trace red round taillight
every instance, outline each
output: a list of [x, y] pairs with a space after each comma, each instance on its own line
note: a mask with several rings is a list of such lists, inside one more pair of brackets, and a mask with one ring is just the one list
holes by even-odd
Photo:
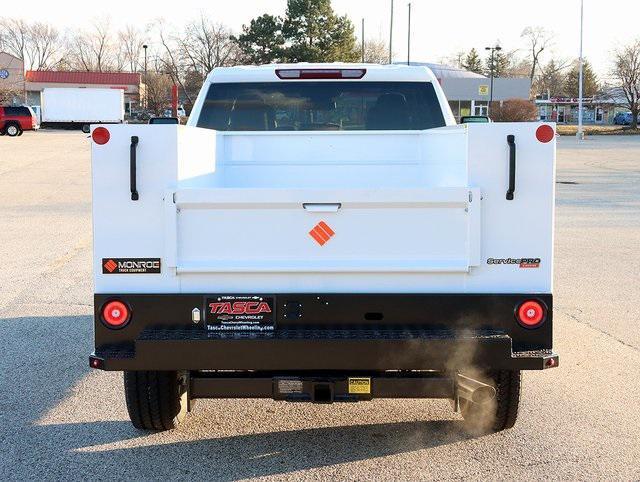
[[111, 328], [121, 328], [130, 320], [130, 312], [127, 306], [123, 302], [117, 301], [111, 301], [104, 305], [102, 312], [102, 318], [106, 325]]
[[527, 328], [534, 328], [540, 325], [544, 321], [545, 315], [545, 307], [539, 302], [532, 299], [521, 304], [517, 310], [517, 319], [521, 325]]
[[536, 137], [539, 142], [543, 143], [547, 143], [554, 139], [555, 135], [554, 129], [550, 125], [544, 124], [537, 128], [536, 133]]
[[106, 128], [102, 127], [97, 127], [92, 134], [92, 138], [95, 143], [101, 145], [106, 144], [110, 139], [110, 133]]

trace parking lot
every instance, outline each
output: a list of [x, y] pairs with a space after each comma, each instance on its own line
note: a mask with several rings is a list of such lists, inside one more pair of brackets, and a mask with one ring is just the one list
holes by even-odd
[[49, 479], [237, 479], [257, 477], [328, 479], [640, 479], [640, 415], [638, 411], [640, 356], [640, 136], [595, 136], [580, 144], [573, 138], [560, 138], [558, 151], [555, 274], [555, 347], [561, 357], [559, 369], [525, 373], [520, 417], [514, 430], [478, 438], [465, 433], [447, 401], [376, 401], [357, 404], [314, 405], [278, 403], [270, 401], [201, 401], [182, 427], [174, 432], [150, 434], [134, 430], [127, 417], [120, 373], [89, 370], [87, 356], [92, 350], [91, 200], [89, 139], [79, 132], [27, 132], [20, 138], [0, 137], [0, 325], [3, 337], [0, 376], [0, 441], [0, 480]]

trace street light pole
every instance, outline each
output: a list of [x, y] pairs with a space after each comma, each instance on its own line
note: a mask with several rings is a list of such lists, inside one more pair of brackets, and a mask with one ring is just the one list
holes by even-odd
[[147, 97], [147, 50], [148, 46], [147, 44], [143, 44], [144, 54], [144, 89], [145, 87], [144, 96], [144, 106], [145, 110], [148, 106]]
[[144, 55], [144, 71], [145, 77], [147, 74], [147, 51], [148, 45], [144, 44], [143, 43]]
[[394, 0], [391, 0], [390, 26], [389, 45], [389, 64], [393, 63], [392, 62], [392, 50], [393, 30], [393, 14]]
[[411, 3], [408, 3], [408, 27], [407, 48], [407, 65], [410, 65], [410, 45], [411, 25]]
[[487, 113], [489, 113], [493, 99], [494, 74], [495, 64], [495, 57], [494, 55], [496, 51], [499, 51], [503, 49], [498, 45], [491, 47], [485, 47], [485, 50], [491, 51], [490, 60], [490, 97], [489, 104], [487, 109]]
[[365, 40], [364, 36], [365, 32], [365, 20], [366, 19], [362, 18], [361, 41], [362, 61], [363, 64], [365, 61]]
[[583, 0], [581, 0], [580, 15], [580, 36], [579, 59], [579, 94], [578, 105], [578, 130], [576, 135], [578, 140], [584, 140], [583, 125], [583, 14], [584, 10], [583, 8], [584, 4]]

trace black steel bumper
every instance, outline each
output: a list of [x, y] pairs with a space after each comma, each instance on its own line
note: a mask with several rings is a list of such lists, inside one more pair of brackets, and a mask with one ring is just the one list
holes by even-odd
[[[274, 330], [270, 332], [241, 332], [207, 331], [205, 318], [194, 324], [191, 314], [195, 307], [206, 311], [206, 294], [188, 295], [95, 295], [96, 348], [90, 359], [91, 367], [107, 370], [221, 370], [286, 372], [293, 370], [310, 373], [330, 370], [339, 371], [377, 373], [396, 370], [423, 370], [450, 372], [468, 368], [538, 370], [558, 366], [558, 357], [552, 352], [552, 296], [547, 294], [462, 295], [424, 294], [405, 295], [283, 294], [275, 296]], [[546, 307], [545, 323], [533, 330], [520, 326], [514, 318], [514, 309], [527, 299], [539, 299]], [[131, 322], [123, 329], [111, 330], [101, 321], [101, 307], [112, 298], [122, 300], [131, 308]]]

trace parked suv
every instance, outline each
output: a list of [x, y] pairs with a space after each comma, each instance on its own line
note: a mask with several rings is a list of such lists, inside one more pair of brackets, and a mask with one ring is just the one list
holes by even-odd
[[24, 130], [34, 130], [39, 128], [39, 127], [36, 115], [30, 107], [23, 106], [19, 107], [0, 107], [0, 135], [7, 135], [13, 137], [22, 135]]

